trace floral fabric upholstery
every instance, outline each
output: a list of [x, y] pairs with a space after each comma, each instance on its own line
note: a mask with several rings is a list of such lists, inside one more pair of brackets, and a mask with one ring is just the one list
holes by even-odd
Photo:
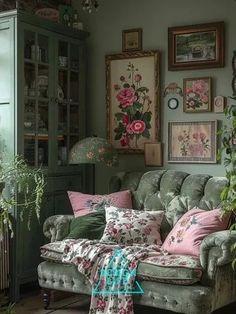
[[[177, 284], [190, 285], [200, 280], [202, 275], [202, 268], [199, 260], [197, 257], [180, 255], [160, 255], [162, 256], [149, 257], [142, 261], [140, 261], [137, 270], [137, 275], [139, 279], [144, 280], [149, 280], [153, 281]], [[62, 263], [62, 259], [64, 250], [68, 240], [64, 240], [47, 244], [41, 247], [41, 256], [44, 260], [49, 261], [55, 262]]]
[[122, 209], [111, 206], [106, 208], [106, 222], [107, 222], [101, 241], [106, 242], [115, 242], [119, 244], [129, 245], [138, 244], [151, 244], [160, 245], [162, 244], [160, 236], [160, 227], [163, 217], [164, 211], [148, 212], [140, 211], [129, 209]]
[[152, 257], [147, 258], [139, 263], [138, 271], [137, 269], [138, 278], [148, 280], [160, 282], [173, 284], [177, 284], [190, 285], [196, 282], [200, 281], [202, 274], [203, 270], [201, 266], [199, 258], [193, 256], [177, 255], [164, 255], [160, 256]]

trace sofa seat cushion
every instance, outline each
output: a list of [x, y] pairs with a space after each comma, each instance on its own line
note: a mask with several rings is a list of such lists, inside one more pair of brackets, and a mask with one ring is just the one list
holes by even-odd
[[64, 251], [65, 243], [66, 240], [61, 240], [63, 241], [58, 241], [46, 244], [42, 246], [41, 246], [40, 250], [41, 254], [40, 256], [45, 260], [62, 263], [62, 256]]
[[[165, 283], [188, 285], [194, 284], [196, 282], [200, 281], [202, 274], [202, 268], [199, 259], [196, 257], [188, 255], [162, 255], [158, 256], [154, 256], [147, 258], [139, 263], [137, 271], [137, 275], [139, 279], [147, 280]], [[62, 263], [62, 258], [65, 245], [65, 240], [47, 244], [41, 247], [41, 257], [45, 260], [53, 262]]]
[[188, 255], [162, 255], [158, 256], [149, 257], [139, 263], [137, 271], [138, 278], [141, 279], [160, 282], [165, 283], [186, 285], [190, 285], [195, 283], [201, 280], [202, 274], [202, 268], [200, 264], [200, 261], [197, 257]]

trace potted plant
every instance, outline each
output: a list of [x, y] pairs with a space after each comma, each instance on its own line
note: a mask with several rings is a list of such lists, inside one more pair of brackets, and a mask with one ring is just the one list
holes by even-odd
[[[43, 196], [45, 184], [44, 176], [42, 170], [29, 167], [23, 158], [17, 155], [13, 160], [4, 162], [1, 158], [0, 161], [0, 243], [8, 230], [12, 238], [14, 234], [13, 225], [13, 219], [18, 219], [18, 218], [27, 223], [29, 230], [33, 214], [35, 214], [39, 220], [40, 212], [40, 207]], [[4, 304], [0, 305], [0, 312], [4, 311], [4, 313], [14, 313], [14, 304], [11, 304], [5, 308]], [[8, 302], [8, 298], [5, 298], [5, 306]], [[15, 213], [13, 216], [14, 210], [15, 208]]]
[[[234, 216], [233, 224], [231, 226], [231, 231], [236, 229], [235, 217], [236, 213], [236, 105], [234, 104], [226, 107], [224, 111], [227, 121], [228, 122], [224, 124], [219, 133], [221, 136], [222, 146], [218, 153], [218, 158], [223, 157], [224, 164], [226, 175], [225, 175], [228, 181], [228, 183], [223, 190], [221, 194], [222, 206], [225, 213], [232, 213]], [[231, 247], [232, 252], [236, 252], [236, 241]], [[235, 257], [232, 263], [234, 269], [236, 265], [236, 259]], [[230, 97], [231, 99], [236, 100], [236, 97]]]
[[45, 183], [43, 172], [39, 169], [37, 169], [28, 166], [23, 158], [17, 155], [13, 160], [4, 162], [0, 160], [0, 235], [0, 240], [1, 240], [5, 231], [10, 229], [11, 236], [13, 236], [12, 219], [12, 209], [17, 207], [17, 212], [21, 220], [25, 219], [29, 229], [32, 216], [35, 213], [38, 219], [40, 214], [40, 207], [44, 191]]

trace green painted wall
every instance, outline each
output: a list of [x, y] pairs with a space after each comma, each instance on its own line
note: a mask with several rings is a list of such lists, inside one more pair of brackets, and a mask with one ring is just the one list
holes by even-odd
[[[231, 64], [232, 53], [236, 48], [236, 38], [235, 34], [236, 26], [235, 14], [236, 10], [236, 0], [230, 0], [145, 0], [100, 0], [100, 7], [98, 11], [90, 14], [85, 13], [81, 10], [80, 1], [75, 0], [74, 5], [78, 7], [80, 17], [84, 24], [85, 29], [91, 33], [88, 42], [87, 112], [88, 122], [88, 134], [96, 134], [102, 137], [106, 137], [106, 114], [105, 91], [105, 61], [104, 57], [106, 54], [119, 53], [122, 49], [122, 30], [139, 27], [143, 28], [143, 50], [156, 49], [161, 51], [161, 93], [167, 84], [175, 80], [181, 87], [184, 78], [211, 76], [213, 80], [213, 96], [220, 95], [232, 95], [231, 86], [232, 73]], [[167, 27], [206, 23], [216, 21], [224, 21], [226, 25], [226, 54], [225, 67], [200, 70], [176, 71], [168, 71], [168, 54]], [[208, 173], [214, 175], [224, 175], [224, 167], [220, 164], [167, 164], [167, 121], [215, 120], [222, 120], [225, 115], [211, 113], [191, 114], [183, 113], [182, 99], [181, 97], [179, 109], [171, 111], [167, 106], [167, 99], [161, 98], [162, 141], [164, 145], [164, 168], [183, 170], [192, 173]], [[132, 170], [145, 170], [143, 155], [120, 155], [120, 164], [118, 168], [110, 169], [106, 168], [101, 165], [96, 165], [96, 193], [102, 193], [107, 191], [107, 183], [111, 175], [117, 171]]]

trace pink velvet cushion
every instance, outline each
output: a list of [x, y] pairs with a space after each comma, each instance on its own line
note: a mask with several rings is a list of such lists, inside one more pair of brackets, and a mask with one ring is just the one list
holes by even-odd
[[126, 191], [121, 191], [107, 195], [93, 195], [85, 194], [78, 192], [69, 191], [67, 192], [69, 197], [74, 214], [75, 217], [83, 216], [88, 214], [102, 209], [104, 210], [106, 205], [107, 206], [114, 206], [124, 208], [132, 208], [132, 203], [131, 194], [129, 190], [124, 190]]
[[207, 211], [197, 208], [193, 208], [195, 209], [190, 210], [181, 217], [175, 225], [170, 233], [169, 233], [161, 248], [172, 254], [185, 254], [190, 255], [199, 256], [200, 250], [200, 245], [202, 241], [207, 235], [217, 231], [226, 230], [228, 225], [230, 216], [228, 215], [221, 216], [222, 212], [221, 209], [216, 209]]

